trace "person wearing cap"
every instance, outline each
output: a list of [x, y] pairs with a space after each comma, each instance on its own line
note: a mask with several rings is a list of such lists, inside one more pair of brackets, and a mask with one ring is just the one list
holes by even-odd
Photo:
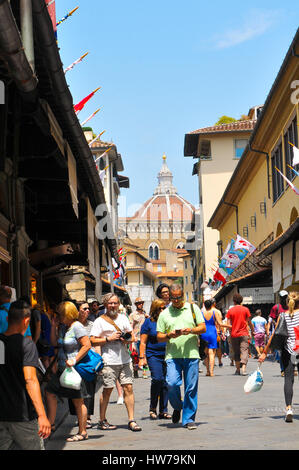
[[[268, 323], [268, 327], [269, 335], [270, 337], [275, 328], [277, 321], [278, 318], [280, 314], [286, 312], [288, 309], [287, 302], [288, 296], [288, 292], [285, 290], [281, 290], [279, 293], [279, 303], [275, 304], [271, 309], [269, 316]], [[283, 364], [281, 360], [280, 353], [277, 351], [273, 351], [273, 353], [277, 353], [275, 355], [276, 360], [280, 363], [281, 374], [282, 376], [284, 375], [284, 371]], [[296, 370], [295, 375], [297, 372]]]
[[[143, 310], [144, 304], [144, 300], [140, 297], [136, 297], [135, 302], [136, 310], [130, 314], [129, 318], [133, 331], [134, 336], [136, 340], [134, 344], [139, 357], [140, 337], [140, 331], [145, 319], [150, 316]], [[138, 362], [134, 366], [134, 377], [138, 379]], [[143, 378], [148, 378], [145, 370], [143, 368]]]

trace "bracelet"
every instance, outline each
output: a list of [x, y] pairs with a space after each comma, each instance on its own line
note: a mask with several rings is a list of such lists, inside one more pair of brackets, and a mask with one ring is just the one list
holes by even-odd
[[139, 359], [144, 359], [144, 357], [139, 357]]

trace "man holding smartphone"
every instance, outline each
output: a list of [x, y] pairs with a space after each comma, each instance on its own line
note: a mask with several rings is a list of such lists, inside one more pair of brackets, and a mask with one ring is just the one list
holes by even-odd
[[[173, 423], [178, 423], [180, 419], [182, 409], [182, 425], [190, 430], [197, 428], [194, 422], [197, 409], [197, 402], [199, 367], [198, 335], [206, 331], [205, 321], [198, 306], [194, 304], [192, 306], [188, 303], [184, 301], [184, 296], [183, 287], [179, 284], [173, 284], [170, 288], [170, 300], [172, 304], [162, 312], [159, 316], [157, 324], [157, 336], [158, 342], [167, 342], [166, 353], [167, 374], [166, 379], [169, 392], [169, 401], [174, 409], [172, 417]], [[184, 377], [185, 394], [183, 401], [181, 398], [181, 392], [180, 388]]]

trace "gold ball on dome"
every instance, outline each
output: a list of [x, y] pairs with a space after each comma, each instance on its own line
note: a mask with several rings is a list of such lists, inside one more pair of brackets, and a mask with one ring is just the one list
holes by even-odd
[[165, 152], [162, 157], [164, 161], [165, 159], [166, 161], [166, 157]]

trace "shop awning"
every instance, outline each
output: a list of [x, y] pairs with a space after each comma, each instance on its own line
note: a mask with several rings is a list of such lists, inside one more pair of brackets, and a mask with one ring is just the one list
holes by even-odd
[[262, 256], [261, 255], [265, 256], [269, 255], [273, 253], [284, 245], [289, 241], [294, 240], [298, 240], [299, 236], [299, 217], [297, 217], [297, 218], [290, 227], [277, 237], [270, 243], [259, 252], [257, 254], [258, 257]]

